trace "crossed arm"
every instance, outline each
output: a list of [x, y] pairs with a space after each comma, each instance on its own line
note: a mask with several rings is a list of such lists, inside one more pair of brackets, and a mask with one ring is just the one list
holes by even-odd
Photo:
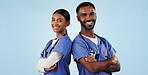
[[120, 65], [115, 55], [112, 55], [109, 59], [102, 61], [97, 61], [92, 57], [89, 55], [85, 55], [87, 56], [79, 59], [80, 62], [89, 72], [94, 73], [101, 72], [102, 71], [109, 72], [113, 72], [120, 71]]
[[47, 56], [49, 57], [45, 59], [41, 58], [40, 59], [37, 64], [37, 71], [42, 72], [40, 73], [45, 73], [49, 71], [54, 69], [56, 66], [56, 64], [63, 56], [64, 55], [58, 52], [52, 52], [51, 55]]

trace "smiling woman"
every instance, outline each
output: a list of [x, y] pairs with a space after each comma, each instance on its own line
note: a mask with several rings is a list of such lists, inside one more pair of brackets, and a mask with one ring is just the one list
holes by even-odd
[[58, 9], [60, 10], [55, 11], [52, 16], [52, 18], [51, 25], [53, 30], [56, 34], [56, 39], [54, 40], [50, 40], [47, 44], [45, 48], [41, 54], [41, 57], [38, 62], [37, 67], [37, 71], [42, 72], [40, 73], [44, 73], [44, 75], [51, 75], [49, 74], [56, 75], [70, 75], [69, 69], [70, 59], [71, 61], [71, 56], [70, 51], [72, 42], [71, 41], [68, 35], [67, 34], [66, 28], [70, 23], [70, 16], [68, 12], [69, 11], [67, 11], [63, 9]]
[[60, 33], [65, 34], [66, 32], [66, 26], [67, 26], [71, 23], [68, 21], [67, 23], [67, 21], [64, 17], [63, 15], [62, 17], [62, 15], [58, 13], [54, 13], [52, 17], [51, 25], [54, 32], [58, 33], [56, 34]]

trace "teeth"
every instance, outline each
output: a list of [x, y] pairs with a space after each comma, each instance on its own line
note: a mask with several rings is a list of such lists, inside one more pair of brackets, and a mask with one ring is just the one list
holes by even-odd
[[60, 26], [54, 26], [54, 29], [60, 28]]
[[94, 22], [90, 21], [92, 22], [86, 22], [86, 24], [92, 24]]

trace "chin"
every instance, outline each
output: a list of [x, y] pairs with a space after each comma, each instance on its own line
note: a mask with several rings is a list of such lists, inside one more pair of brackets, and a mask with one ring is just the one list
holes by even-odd
[[56, 33], [58, 33], [58, 31], [56, 30], [52, 30]]

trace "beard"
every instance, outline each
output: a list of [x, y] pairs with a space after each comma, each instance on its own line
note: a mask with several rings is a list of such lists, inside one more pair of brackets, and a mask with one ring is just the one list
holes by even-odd
[[[94, 20], [87, 20], [82, 22], [80, 19], [80, 21], [81, 25], [87, 30], [92, 30], [93, 29], [95, 25], [96, 19], [92, 19]], [[91, 26], [86, 27], [85, 23], [88, 22], [89, 22], [92, 21], [94, 22], [94, 25], [89, 25]], [[90, 27], [92, 28], [87, 28]]]

